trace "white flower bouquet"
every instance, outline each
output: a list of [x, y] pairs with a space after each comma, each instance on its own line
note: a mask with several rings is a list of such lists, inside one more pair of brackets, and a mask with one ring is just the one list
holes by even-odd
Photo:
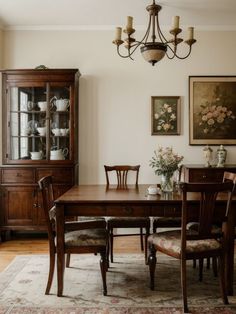
[[173, 174], [179, 167], [180, 162], [183, 160], [183, 156], [181, 156], [177, 154], [173, 151], [172, 147], [168, 147], [164, 148], [160, 146], [159, 147], [154, 153], [154, 155], [150, 161], [150, 165], [153, 169], [154, 167], [155, 174], [159, 175], [163, 175], [172, 176]]

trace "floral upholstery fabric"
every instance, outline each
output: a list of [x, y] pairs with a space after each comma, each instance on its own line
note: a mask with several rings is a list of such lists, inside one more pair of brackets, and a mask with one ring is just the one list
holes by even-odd
[[[175, 254], [180, 254], [181, 252], [181, 231], [179, 230], [173, 230], [175, 231], [170, 231], [155, 233], [149, 236], [148, 241], [149, 243], [166, 250]], [[188, 240], [186, 243], [186, 253], [202, 252], [212, 250], [216, 250], [221, 248], [221, 243], [218, 241], [214, 239], [206, 239], [202, 240]], [[187, 231], [187, 234], [194, 234], [194, 231]]]
[[[191, 230], [198, 231], [198, 229], [199, 223], [197, 222], [192, 222], [187, 224], [187, 229]], [[222, 231], [222, 230], [219, 226], [215, 225], [213, 225], [212, 228], [211, 232], [214, 233], [221, 233]]]
[[105, 229], [85, 229], [87, 230], [82, 230], [69, 232], [65, 234], [65, 246], [95, 246], [99, 245], [105, 246], [106, 244], [107, 234]]

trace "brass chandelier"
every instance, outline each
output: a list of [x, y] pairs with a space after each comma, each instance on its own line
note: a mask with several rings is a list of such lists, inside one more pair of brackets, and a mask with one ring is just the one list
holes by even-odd
[[[183, 41], [189, 46], [186, 55], [182, 56], [177, 53], [178, 45], [184, 40], [177, 36], [183, 31], [179, 26], [179, 16], [174, 16], [173, 21], [172, 29], [169, 31], [172, 36], [172, 39], [167, 40], [160, 28], [158, 14], [162, 7], [154, 2], [156, 1], [154, 0], [152, 4], [146, 7], [146, 9], [149, 13], [149, 20], [147, 29], [145, 34], [141, 41], [137, 41], [136, 39], [131, 36], [135, 31], [133, 28], [133, 17], [129, 16], [127, 18], [127, 26], [123, 31], [128, 37], [123, 40], [121, 39], [122, 28], [117, 26], [116, 31], [116, 36], [113, 42], [117, 47], [117, 52], [120, 57], [125, 58], [129, 58], [133, 60], [132, 56], [133, 54], [139, 46], [142, 54], [145, 60], [149, 62], [154, 66], [156, 62], [160, 61], [165, 55], [170, 59], [174, 59], [176, 57], [179, 59], [185, 59], [189, 56], [191, 52], [192, 46], [196, 41], [194, 38], [194, 28], [189, 26], [188, 30], [189, 34], [188, 40]], [[120, 49], [120, 48], [124, 42], [124, 48], [128, 49], [126, 54], [121, 54]]]

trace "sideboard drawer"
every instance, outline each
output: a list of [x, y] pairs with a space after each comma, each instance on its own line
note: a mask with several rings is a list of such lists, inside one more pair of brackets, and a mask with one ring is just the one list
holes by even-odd
[[[223, 177], [223, 173], [218, 171], [213, 171], [215, 172], [204, 170], [198, 170], [192, 169], [189, 174], [189, 182], [209, 182], [222, 181]], [[220, 181], [219, 179], [220, 176]]]
[[53, 182], [54, 183], [61, 184], [59, 183], [68, 184], [73, 184], [74, 180], [73, 175], [73, 169], [71, 168], [39, 168], [41, 169], [37, 169], [37, 173], [36, 175], [37, 181], [46, 176], [52, 176]]
[[213, 167], [209, 167], [209, 168], [199, 165], [184, 165], [183, 169], [184, 181], [187, 182], [193, 183], [198, 182], [222, 182], [224, 173], [225, 171], [232, 172], [236, 172], [236, 165], [225, 165], [227, 166], [221, 168]]
[[16, 169], [2, 169], [2, 183], [34, 183], [34, 173], [33, 169], [20, 169], [14, 168]]

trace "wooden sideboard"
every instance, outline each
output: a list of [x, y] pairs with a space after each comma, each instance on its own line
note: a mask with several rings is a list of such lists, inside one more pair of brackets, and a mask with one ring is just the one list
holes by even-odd
[[199, 164], [193, 164], [191, 165], [184, 165], [182, 171], [181, 180], [185, 182], [222, 182], [223, 176], [224, 171], [235, 172], [236, 172], [236, 165], [230, 164], [232, 165], [225, 165], [224, 167], [218, 168], [216, 166], [208, 167], [204, 167], [204, 165]]

